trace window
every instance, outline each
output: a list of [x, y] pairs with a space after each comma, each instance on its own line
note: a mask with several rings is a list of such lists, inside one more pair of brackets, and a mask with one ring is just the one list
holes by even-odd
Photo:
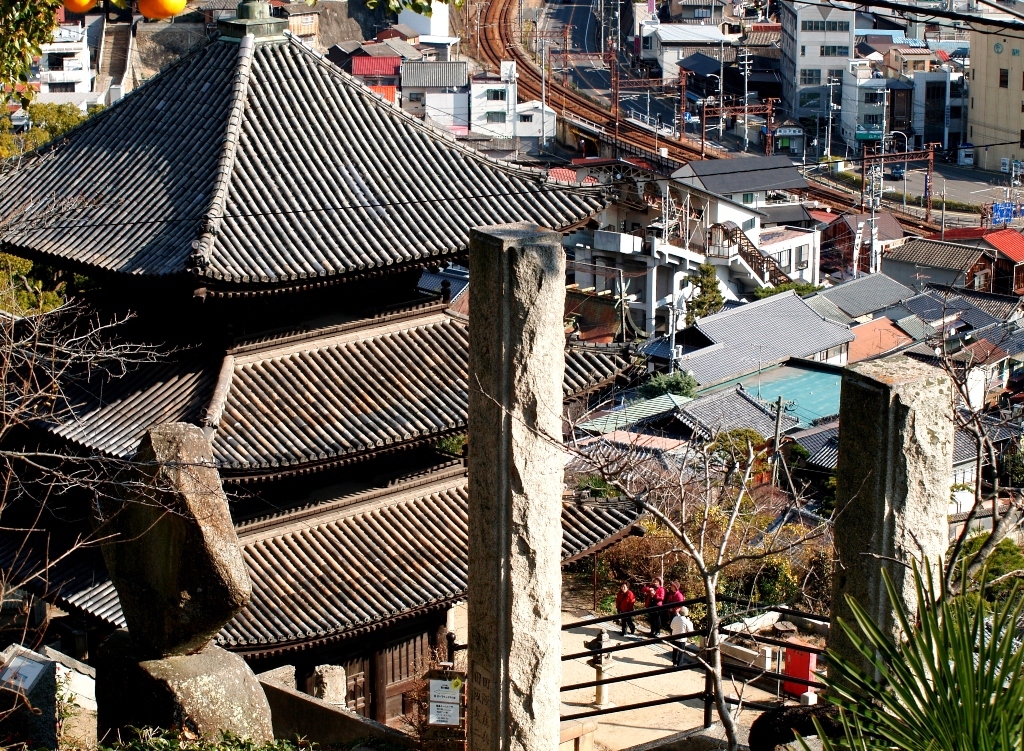
[[826, 21], [826, 31], [830, 31], [849, 32], [850, 28], [850, 25], [848, 21]]
[[485, 115], [487, 123], [506, 123], [506, 112], [486, 112]]
[[[962, 107], [958, 106], [951, 106], [950, 109], [950, 120], [962, 120]], [[1022, 102], [1022, 111], [1024, 111], [1024, 102]]]
[[972, 96], [970, 99], [970, 108], [973, 109], [974, 107], [974, 99]]
[[301, 25], [304, 27], [311, 27], [314, 25], [315, 15], [304, 15], [301, 19]]
[[844, 71], [843, 69], [828, 69], [828, 76], [829, 80], [837, 84], [841, 85]]
[[754, 193], [744, 193], [742, 197], [742, 203], [747, 204], [752, 204], [754, 201]]
[[999, 88], [1008, 88], [1009, 76], [1009, 69], [999, 69]]
[[882, 115], [878, 114], [870, 114], [864, 116], [863, 120], [864, 124], [869, 125], [880, 125], [882, 121]]
[[957, 80], [955, 81], [950, 81], [950, 97], [955, 99], [962, 98], [963, 94], [963, 80]]
[[821, 69], [800, 69], [800, 85], [821, 85]]
[[820, 92], [801, 92], [799, 98], [799, 106], [803, 108], [808, 108], [821, 109], [821, 96]]
[[652, 50], [652, 35], [643, 36], [642, 47], [643, 50]]
[[850, 26], [849, 21], [801, 21], [801, 31], [812, 31], [849, 32]]
[[806, 20], [801, 22], [801, 31], [825, 31], [825, 21], [808, 21]]
[[913, 71], [925, 71], [925, 61], [913, 61], [912, 66]]
[[749, 231], [754, 229], [756, 222], [754, 218], [750, 218], [742, 223], [741, 228], [744, 231]]
[[792, 270], [791, 263], [791, 249], [787, 249], [780, 252], [777, 259], [779, 266], [784, 273], [788, 273]]
[[424, 97], [423, 93], [414, 93], [409, 94], [408, 96], [410, 103], [419, 103], [423, 102]]
[[873, 92], [866, 92], [864, 96], [864, 104], [882, 104], [884, 100], [884, 96], [883, 92], [871, 91]]
[[74, 93], [76, 85], [74, 82], [56, 82], [48, 84], [49, 92], [52, 93]]
[[806, 47], [802, 45], [800, 48], [800, 54], [801, 56], [805, 56], [806, 54]]
[[847, 46], [824, 45], [820, 47], [820, 56], [825, 57], [850, 57], [850, 48]]
[[489, 101], [506, 101], [506, 91], [503, 89], [488, 89], [486, 92], [486, 99]]
[[527, 115], [519, 115], [519, 122], [526, 123], [532, 123], [534, 117], [531, 113]]
[[809, 245], [803, 245], [796, 248], [796, 270], [802, 270], [807, 269], [809, 264], [808, 255]]

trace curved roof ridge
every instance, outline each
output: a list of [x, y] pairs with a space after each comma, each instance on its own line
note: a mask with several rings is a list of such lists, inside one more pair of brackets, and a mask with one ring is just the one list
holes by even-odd
[[230, 84], [233, 101], [227, 118], [221, 143], [221, 153], [215, 170], [213, 194], [201, 221], [198, 238], [193, 242], [193, 251], [188, 260], [188, 266], [200, 270], [209, 264], [209, 258], [225, 208], [243, 119], [246, 99], [248, 95], [250, 72], [255, 44], [254, 34], [248, 34], [239, 42], [235, 74]]

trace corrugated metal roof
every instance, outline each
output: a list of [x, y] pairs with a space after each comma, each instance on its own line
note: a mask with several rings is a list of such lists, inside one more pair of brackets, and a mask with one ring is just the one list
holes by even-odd
[[562, 230], [587, 218], [604, 205], [594, 191], [550, 184], [544, 173], [491, 159], [387, 103], [294, 39], [253, 43], [249, 37], [240, 44], [220, 40], [205, 45], [45, 149], [46, 159], [29, 159], [0, 182], [0, 216], [27, 205], [44, 212], [52, 200], [102, 196], [102, 200], [62, 210], [59, 219], [38, 223], [31, 209], [25, 221], [0, 235], [6, 251], [39, 254], [58, 264], [66, 261], [125, 274], [156, 275], [194, 273], [211, 288], [239, 284], [283, 284], [435, 260], [467, 250], [470, 227], [524, 221]]
[[[149, 364], [120, 379], [81, 383], [69, 395], [66, 418], [48, 428], [56, 435], [96, 451], [128, 459], [133, 454], [145, 429], [160, 422], [182, 420], [199, 424], [210, 409], [219, 377], [223, 408], [212, 443], [218, 468], [232, 474], [261, 474], [333, 462], [466, 428], [468, 412], [468, 328], [462, 317], [451, 317], [438, 305], [422, 310], [406, 311], [313, 332], [236, 347], [227, 358]], [[576, 345], [567, 347], [563, 391], [568, 397], [608, 385], [631, 367], [621, 346]]]
[[468, 71], [468, 64], [464, 62], [440, 61], [411, 61], [403, 64], [401, 70], [401, 81], [402, 87], [427, 88], [461, 88], [467, 86], [469, 82]]
[[[702, 396], [679, 407], [677, 419], [702, 439], [711, 440], [720, 433], [735, 429], [746, 428], [753, 429], [766, 438], [771, 438], [774, 434], [777, 413], [765, 403], [739, 386], [735, 386]], [[799, 419], [783, 413], [782, 420], [783, 433], [799, 425]]]
[[683, 181], [695, 178], [708, 190], [716, 193], [728, 195], [745, 192], [771, 190], [793, 190], [806, 189], [809, 185], [798, 169], [787, 156], [758, 156], [730, 161], [735, 163], [725, 164], [726, 160], [715, 160], [693, 161], [676, 171], [672, 176]]
[[678, 369], [692, 372], [700, 385], [709, 386], [742, 376], [793, 357], [808, 357], [853, 340], [853, 336], [848, 327], [825, 319], [792, 291], [788, 291], [698, 320], [694, 327], [715, 343], [684, 355], [677, 362]]
[[879, 273], [866, 275], [820, 292], [817, 296], [829, 299], [844, 313], [854, 319], [880, 310], [912, 297], [916, 294], [914, 290], [883, 274]]
[[637, 401], [623, 408], [578, 425], [579, 429], [589, 433], [602, 434], [630, 427], [651, 419], [671, 413], [691, 400], [687, 397], [670, 394], [665, 394], [656, 398]]
[[[468, 484], [461, 469], [428, 475], [388, 491], [372, 490], [330, 500], [316, 509], [243, 524], [238, 527], [243, 556], [253, 584], [252, 600], [219, 634], [216, 641], [226, 648], [258, 653], [340, 637], [355, 629], [372, 627], [405, 614], [443, 605], [466, 597], [468, 561]], [[562, 558], [568, 560], [604, 546], [627, 532], [639, 517], [633, 506], [614, 501], [591, 500], [583, 503], [565, 502], [562, 512]], [[116, 593], [94, 549], [79, 553], [74, 574], [50, 588], [60, 592], [56, 602], [123, 628], [124, 622]], [[0, 534], [0, 556], [5, 562], [18, 556], [17, 535]]]
[[387, 77], [398, 77], [402, 64], [402, 58], [398, 56], [367, 56], [356, 56], [351, 59], [351, 71], [354, 76]]
[[690, 24], [672, 23], [674, 24], [662, 24], [655, 27], [654, 32], [659, 38], [662, 44], [697, 43], [717, 44], [730, 41], [721, 31], [717, 25], [703, 24], [696, 25]]
[[397, 87], [393, 86], [373, 85], [369, 85], [370, 90], [379, 95], [384, 99], [392, 103], [396, 103], [397, 93]]

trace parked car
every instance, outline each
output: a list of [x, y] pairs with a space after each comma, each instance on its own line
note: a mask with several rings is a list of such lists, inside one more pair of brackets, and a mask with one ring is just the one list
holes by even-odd
[[893, 179], [897, 180], [904, 179], [905, 171], [903, 166], [896, 165], [891, 168], [891, 175]]

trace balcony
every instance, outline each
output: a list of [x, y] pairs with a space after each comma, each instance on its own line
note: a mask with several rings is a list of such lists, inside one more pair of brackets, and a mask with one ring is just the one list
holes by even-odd
[[90, 81], [92, 74], [91, 70], [44, 70], [39, 73], [40, 82], [44, 84], [72, 82], [76, 83]]
[[622, 233], [597, 230], [594, 234], [593, 247], [597, 250], [629, 254], [642, 252], [643, 246], [643, 237]]

